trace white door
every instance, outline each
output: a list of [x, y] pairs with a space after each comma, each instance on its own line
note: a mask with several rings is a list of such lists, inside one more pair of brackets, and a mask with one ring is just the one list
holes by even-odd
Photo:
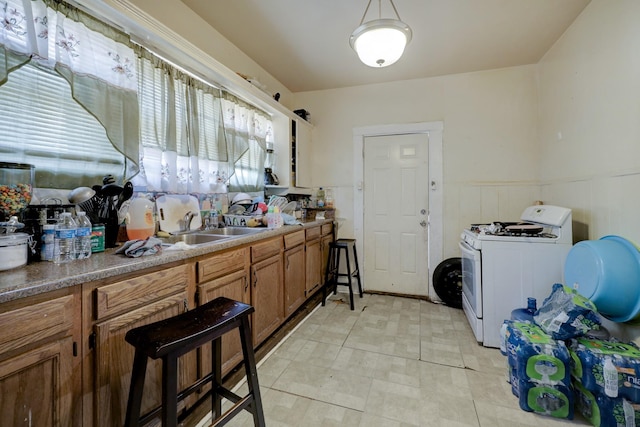
[[364, 261], [365, 289], [400, 294], [425, 296], [429, 294], [428, 251], [429, 175], [428, 167], [429, 138], [427, 133], [398, 135], [366, 136], [364, 146]]

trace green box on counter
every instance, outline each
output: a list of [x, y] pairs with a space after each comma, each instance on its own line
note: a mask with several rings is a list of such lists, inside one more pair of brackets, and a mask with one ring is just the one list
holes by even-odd
[[102, 224], [96, 224], [92, 226], [91, 239], [91, 253], [103, 252], [105, 249], [105, 226]]

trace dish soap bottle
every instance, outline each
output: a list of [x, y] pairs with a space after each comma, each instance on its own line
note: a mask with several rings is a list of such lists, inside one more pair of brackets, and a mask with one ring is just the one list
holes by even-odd
[[317, 207], [320, 208], [324, 207], [325, 205], [325, 192], [323, 189], [323, 187], [319, 187], [319, 188], [316, 195], [317, 203]]

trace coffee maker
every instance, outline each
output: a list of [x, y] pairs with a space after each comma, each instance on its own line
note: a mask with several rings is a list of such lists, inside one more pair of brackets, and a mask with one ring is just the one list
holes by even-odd
[[275, 156], [273, 148], [268, 147], [266, 151], [265, 168], [264, 177], [264, 181], [265, 185], [279, 185], [279, 180], [277, 176], [273, 171], [273, 166], [275, 162]]

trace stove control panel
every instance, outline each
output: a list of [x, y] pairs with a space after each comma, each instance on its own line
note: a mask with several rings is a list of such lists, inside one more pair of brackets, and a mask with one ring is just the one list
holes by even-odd
[[550, 205], [536, 205], [526, 208], [521, 217], [521, 220], [528, 222], [532, 222], [540, 224], [549, 225], [558, 227], [563, 226], [571, 214], [571, 209]]

